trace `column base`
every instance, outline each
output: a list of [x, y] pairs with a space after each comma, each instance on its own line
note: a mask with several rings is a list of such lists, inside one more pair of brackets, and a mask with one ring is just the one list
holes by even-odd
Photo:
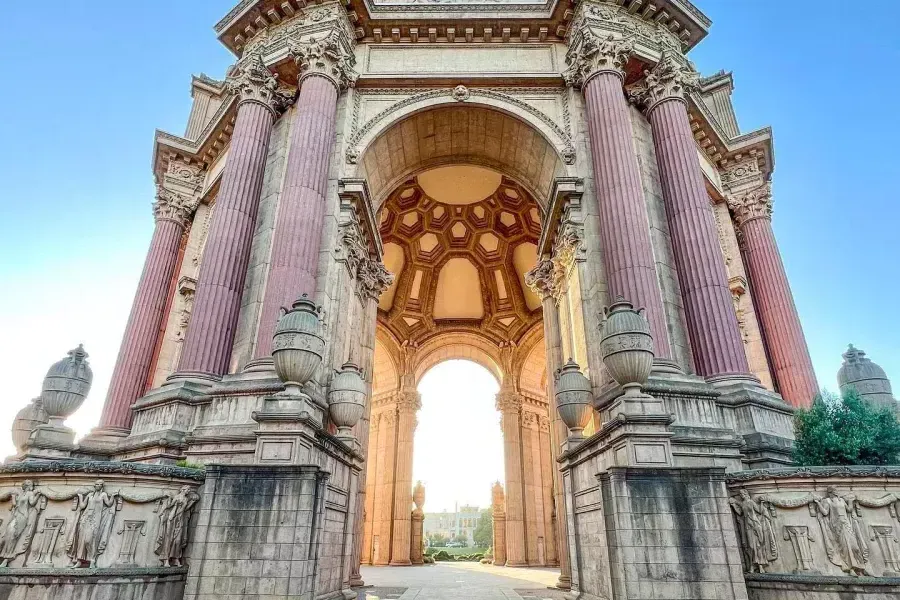
[[652, 374], [684, 374], [684, 370], [679, 366], [677, 362], [671, 359], [658, 358], [654, 358], [652, 368]]
[[527, 567], [529, 566], [527, 562], [525, 561], [507, 561], [505, 565], [507, 567], [517, 568], [520, 567]]
[[570, 576], [559, 575], [561, 576], [558, 579], [556, 587], [562, 590], [571, 590], [572, 585]]
[[351, 575], [350, 580], [350, 584], [351, 588], [362, 587], [366, 586], [365, 582], [360, 575]]
[[265, 357], [253, 359], [247, 363], [241, 371], [243, 373], [268, 372], [274, 373], [275, 371], [273, 358], [271, 356]]
[[412, 562], [408, 560], [403, 561], [405, 560], [396, 561], [392, 560], [389, 564], [391, 565], [389, 566], [411, 566]]
[[108, 459], [114, 455], [121, 446], [124, 440], [128, 437], [130, 430], [125, 428], [109, 427], [96, 427], [86, 436], [78, 442], [76, 451], [79, 456], [89, 458], [95, 457]]

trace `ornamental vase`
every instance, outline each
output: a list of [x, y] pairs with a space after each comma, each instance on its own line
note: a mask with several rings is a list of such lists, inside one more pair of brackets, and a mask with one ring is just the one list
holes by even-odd
[[425, 488], [421, 481], [417, 481], [414, 487], [412, 497], [415, 504], [416, 509], [421, 510], [424, 504], [425, 498]]
[[353, 437], [352, 430], [364, 414], [366, 405], [367, 389], [360, 370], [355, 364], [348, 362], [343, 365], [340, 371], [337, 371], [331, 382], [331, 387], [328, 398], [330, 415], [332, 420], [338, 428], [338, 437]]
[[302, 396], [301, 387], [312, 378], [322, 361], [325, 348], [325, 341], [319, 333], [320, 323], [320, 308], [305, 295], [293, 303], [291, 310], [284, 312], [277, 323], [274, 334], [272, 355], [276, 373], [285, 385], [285, 393], [289, 395]]
[[613, 378], [625, 391], [626, 395], [639, 394], [642, 387], [648, 380], [654, 359], [652, 336], [649, 323], [642, 313], [643, 309], [635, 310], [632, 304], [619, 296], [614, 304], [605, 308], [601, 328], [601, 353], [604, 364]]
[[590, 381], [581, 373], [579, 365], [570, 359], [556, 374], [556, 404], [560, 417], [570, 431], [573, 437], [580, 437], [584, 428], [590, 420], [593, 412], [593, 396]]
[[93, 375], [87, 360], [88, 355], [80, 344], [76, 349], [69, 351], [67, 356], [51, 366], [44, 379], [41, 393], [43, 408], [47, 415], [51, 426], [62, 427], [65, 419], [72, 415], [83, 403], [90, 389]]
[[47, 423], [49, 417], [44, 409], [41, 397], [37, 397], [26, 406], [19, 411], [13, 421], [12, 428], [12, 437], [14, 445], [18, 451], [22, 452], [31, 435], [32, 431], [39, 426]]

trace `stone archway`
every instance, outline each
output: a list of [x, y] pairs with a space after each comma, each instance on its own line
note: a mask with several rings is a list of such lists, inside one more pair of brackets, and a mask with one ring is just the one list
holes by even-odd
[[410, 521], [414, 430], [420, 402], [417, 386], [423, 374], [438, 363], [455, 358], [469, 359], [485, 367], [501, 385], [496, 401], [503, 423], [507, 529], [505, 555], [509, 566], [546, 566], [559, 564], [559, 543], [554, 506], [555, 487], [541, 299], [526, 285], [525, 276], [537, 263], [537, 245], [548, 194], [554, 179], [567, 171], [554, 143], [531, 124], [489, 106], [454, 103], [405, 114], [375, 136], [359, 157], [358, 175], [367, 180], [377, 215], [387, 269], [394, 274], [394, 281], [379, 299], [368, 448], [365, 490], [365, 521], [360, 554], [362, 564], [410, 564]]

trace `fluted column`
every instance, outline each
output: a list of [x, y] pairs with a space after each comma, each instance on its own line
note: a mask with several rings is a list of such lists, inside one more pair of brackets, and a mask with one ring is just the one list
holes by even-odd
[[562, 474], [558, 468], [557, 460], [561, 445], [568, 436], [568, 431], [559, 414], [556, 404], [554, 373], [562, 366], [562, 341], [556, 297], [559, 293], [559, 282], [560, 276], [551, 260], [543, 259], [530, 271], [526, 274], [526, 283], [542, 300], [542, 313], [548, 377], [547, 389], [550, 417], [550, 455], [553, 474], [554, 506], [556, 514], [556, 535], [560, 575], [557, 586], [562, 589], [571, 589], [571, 567], [567, 531], [566, 508]]
[[281, 306], [290, 306], [291, 302], [304, 293], [312, 297], [316, 290], [316, 275], [321, 247], [330, 161], [335, 135], [335, 122], [339, 89], [336, 80], [316, 72], [302, 79], [293, 123], [285, 176], [273, 237], [270, 265], [258, 329], [254, 359], [266, 358], [271, 355], [273, 334]]
[[599, 211], [602, 246], [610, 297], [623, 296], [644, 309], [652, 330], [656, 358], [671, 362], [672, 355], [662, 296], [658, 282], [647, 211], [634, 144], [628, 105], [623, 91], [624, 67], [633, 50], [630, 42], [624, 40], [600, 39], [588, 29], [580, 33], [566, 60], [570, 65], [564, 76], [570, 84], [582, 87], [586, 102], [586, 113]]
[[750, 277], [750, 284], [774, 376], [780, 393], [793, 406], [808, 407], [819, 390], [803, 331], [771, 225], [772, 203], [770, 184], [764, 184], [756, 188], [727, 198], [743, 240], [744, 252]]
[[699, 82], [696, 73], [678, 62], [672, 53], [664, 53], [660, 61], [646, 77], [646, 83], [635, 92], [636, 99], [646, 104], [654, 141], [674, 253], [697, 373], [707, 377], [733, 375], [750, 376], [750, 370], [733, 304], [725, 263], [719, 243], [713, 211], [706, 189], [688, 116], [685, 94]]
[[523, 500], [521, 429], [520, 417], [522, 408], [522, 400], [514, 390], [501, 390], [497, 396], [497, 408], [501, 413], [502, 429], [504, 441], [504, 455], [506, 487], [506, 566], [526, 566], [525, 545], [525, 530]]
[[100, 421], [100, 431], [112, 434], [126, 435], [130, 430], [132, 419], [131, 405], [144, 394], [167, 302], [167, 297], [178, 261], [178, 256], [182, 238], [197, 205], [197, 198], [173, 192], [159, 186], [153, 208], [156, 224], [118, 356], [114, 369]]
[[416, 412], [421, 406], [419, 395], [416, 391], [401, 391], [398, 403], [397, 452], [395, 481], [394, 486], [394, 499], [391, 565], [410, 565], [410, 537], [411, 527], [413, 447], [416, 424]]
[[388, 565], [390, 561], [391, 547], [391, 531], [393, 522], [394, 482], [396, 463], [396, 445], [397, 415], [396, 408], [392, 406], [381, 413], [378, 440], [379, 455], [378, 460], [378, 475], [376, 483], [376, 492], [372, 543], [373, 549], [373, 565]]
[[276, 80], [257, 54], [250, 54], [234, 68], [227, 81], [228, 86], [240, 98], [230, 147], [213, 218], [204, 251], [191, 318], [186, 334], [178, 371], [175, 376], [194, 376], [213, 378], [226, 374], [232, 348], [260, 197], [271, 131], [281, 100], [276, 91]]

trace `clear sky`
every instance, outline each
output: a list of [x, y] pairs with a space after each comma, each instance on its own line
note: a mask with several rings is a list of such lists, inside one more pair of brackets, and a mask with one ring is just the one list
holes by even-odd
[[[91, 355], [96, 380], [90, 398], [70, 424], [83, 433], [97, 421], [153, 226], [150, 208], [154, 191], [150, 163], [154, 128], [182, 134], [190, 106], [189, 85], [191, 72], [221, 77], [233, 58], [216, 40], [211, 27], [237, 0], [114, 2], [110, 0], [66, 0], [37, 16], [29, 2], [4, 6], [5, 27], [0, 42], [0, 74], [6, 85], [0, 101], [0, 364], [5, 370], [0, 408], [0, 457], [12, 451], [7, 430], [15, 412], [37, 394], [46, 368], [81, 341]], [[900, 389], [900, 318], [896, 315], [900, 290], [900, 250], [895, 140], [900, 138], [900, 121], [896, 109], [900, 85], [891, 68], [900, 62], [900, 36], [891, 20], [849, 10], [845, 0], [697, 0], [698, 6], [715, 21], [710, 36], [690, 54], [701, 72], [735, 71], [737, 116], [744, 132], [771, 124], [776, 140], [775, 227], [821, 385], [832, 388], [846, 343], [853, 342], [884, 367]], [[486, 383], [478, 398], [486, 398], [486, 417], [496, 427], [492, 393]], [[431, 400], [426, 391], [420, 429], [432, 421]], [[454, 394], [457, 403], [476, 394]], [[475, 437], [464, 443], [482, 447]]]

